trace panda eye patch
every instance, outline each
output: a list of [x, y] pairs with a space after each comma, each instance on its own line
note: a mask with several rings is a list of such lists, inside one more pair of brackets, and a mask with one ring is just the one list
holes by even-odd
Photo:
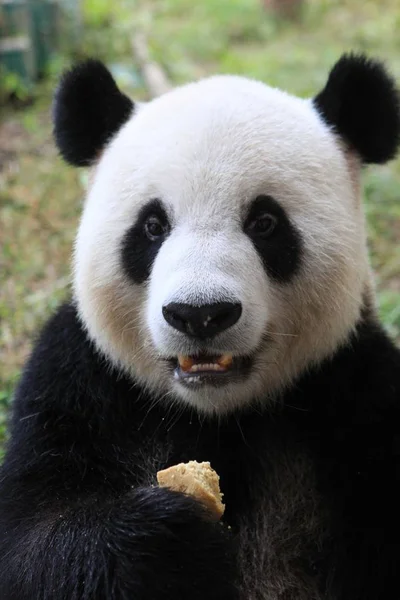
[[263, 263], [265, 270], [271, 278], [282, 283], [288, 282], [297, 271], [301, 263], [303, 246], [301, 235], [295, 225], [291, 220], [282, 205], [269, 195], [261, 195], [256, 197], [249, 207], [243, 226], [243, 231], [251, 240]]
[[150, 214], [147, 218], [144, 224], [144, 230], [146, 235], [151, 241], [155, 241], [160, 238], [168, 234], [169, 230], [169, 224], [166, 218], [164, 216], [163, 218], [155, 214]]
[[122, 268], [131, 281], [137, 284], [145, 282], [150, 275], [151, 269], [158, 252], [171, 230], [170, 222], [166, 211], [162, 203], [159, 199], [153, 199], [142, 207], [135, 220], [126, 232], [121, 241], [121, 256]]

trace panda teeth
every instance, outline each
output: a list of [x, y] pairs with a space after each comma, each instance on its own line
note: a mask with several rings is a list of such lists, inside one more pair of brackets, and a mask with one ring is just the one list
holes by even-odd
[[232, 366], [233, 358], [232, 354], [227, 353], [218, 358], [218, 365], [224, 369], [224, 370], [229, 368]]
[[231, 354], [223, 354], [213, 362], [196, 362], [196, 357], [178, 355], [178, 359], [179, 365], [182, 371], [186, 373], [193, 373], [209, 371], [219, 372], [223, 372], [227, 370], [232, 366], [233, 358]]
[[189, 356], [185, 356], [179, 355], [178, 358], [179, 365], [184, 372], [189, 372], [193, 366], [194, 366], [195, 362], [193, 358]]
[[186, 383], [193, 384], [197, 383], [201, 383], [201, 378], [197, 376], [198, 377], [194, 376], [193, 377], [189, 377], [186, 379]]
[[216, 363], [201, 363], [199, 364], [194, 364], [189, 370], [190, 373], [200, 371], [224, 371], [225, 369], [218, 364]]

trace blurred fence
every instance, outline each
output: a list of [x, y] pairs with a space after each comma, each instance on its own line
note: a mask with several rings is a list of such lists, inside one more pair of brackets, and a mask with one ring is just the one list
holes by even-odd
[[51, 57], [58, 46], [62, 37], [65, 22], [69, 22], [69, 38], [79, 39], [81, 24], [79, 0], [0, 0], [0, 66], [3, 73], [13, 73], [27, 86], [31, 86], [45, 71]]

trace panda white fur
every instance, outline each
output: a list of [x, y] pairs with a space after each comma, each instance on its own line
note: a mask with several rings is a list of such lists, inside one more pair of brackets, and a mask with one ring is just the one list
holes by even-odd
[[[256, 81], [230, 76], [212, 77], [172, 91], [148, 103], [134, 104], [120, 92], [107, 69], [94, 59], [77, 66], [63, 77], [54, 102], [55, 139], [63, 157], [75, 166], [91, 165], [93, 170], [75, 247], [73, 300], [60, 308], [43, 330], [25, 370], [15, 398], [9, 445], [0, 478], [0, 597], [4, 600], [188, 600], [381, 600], [395, 597], [400, 561], [400, 354], [378, 324], [367, 248], [360, 179], [362, 165], [393, 159], [400, 141], [400, 104], [395, 85], [381, 63], [349, 54], [335, 64], [324, 89], [312, 100], [302, 100]], [[190, 459], [209, 460], [219, 474], [227, 506], [223, 524], [209, 523], [195, 499], [154, 486], [156, 470]]]

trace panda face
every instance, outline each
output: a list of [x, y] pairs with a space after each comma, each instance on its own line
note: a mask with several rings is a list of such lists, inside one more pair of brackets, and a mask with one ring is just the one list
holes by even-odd
[[276, 401], [281, 390], [310, 366], [327, 357], [343, 342], [357, 321], [370, 277], [365, 243], [364, 220], [358, 195], [360, 162], [354, 153], [348, 153], [310, 102], [243, 78], [220, 76], [182, 87], [138, 108], [105, 149], [94, 169], [75, 248], [75, 295], [82, 320], [99, 349], [117, 365], [121, 367], [158, 397], [183, 402], [203, 412], [222, 414], [248, 403]]

